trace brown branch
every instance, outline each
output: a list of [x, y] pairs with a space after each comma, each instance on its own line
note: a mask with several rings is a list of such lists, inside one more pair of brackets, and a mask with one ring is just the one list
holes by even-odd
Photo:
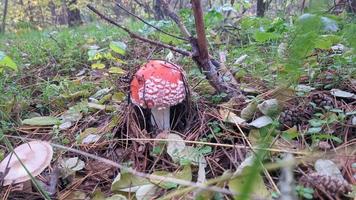
[[129, 34], [130, 37], [152, 44], [158, 46], [169, 49], [173, 51], [177, 52], [185, 56], [192, 56], [192, 53], [188, 51], [182, 49], [169, 45], [159, 42], [149, 39], [142, 37], [131, 31], [125, 27], [119, 24], [112, 19], [106, 16], [101, 13], [96, 9], [92, 6], [88, 4], [87, 7], [96, 14], [103, 19], [112, 24], [120, 28]]
[[169, 3], [167, 3], [167, 0], [161, 0], [162, 6], [166, 14], [177, 24], [181, 31], [182, 35], [190, 38], [190, 42], [192, 47], [193, 54], [192, 59], [196, 62], [198, 66], [206, 77], [209, 82], [218, 92], [222, 92], [227, 94], [228, 98], [240, 96], [242, 100], [240, 85], [236, 80], [230, 70], [223, 66], [222, 66], [209, 55], [207, 41], [205, 34], [205, 31], [203, 17], [203, 12], [201, 6], [200, 0], [193, 0], [191, 1], [193, 9], [196, 25], [197, 38], [192, 37], [182, 22], [180, 18], [172, 9]]
[[191, 35], [185, 26], [182, 22], [179, 17], [173, 10], [170, 5], [171, 4], [168, 4], [166, 0], [161, 0], [162, 6], [165, 12], [178, 26], [180, 30], [184, 37], [189, 38], [191, 37]]
[[178, 39], [185, 41], [189, 41], [188, 39], [184, 38], [174, 35], [162, 30], [159, 28], [145, 21], [145, 20], [138, 16], [132, 13], [118, 3], [116, 3], [116, 5], [130, 15], [136, 18], [145, 24], [165, 34], [175, 38]]
[[115, 25], [129, 33], [130, 37], [138, 39], [142, 41], [172, 50], [186, 56], [190, 56], [195, 61], [202, 72], [206, 77], [210, 84], [215, 88], [217, 92], [227, 94], [226, 100], [233, 97], [237, 97], [242, 100], [246, 98], [241, 93], [240, 84], [236, 80], [230, 70], [216, 61], [209, 55], [208, 48], [207, 40], [205, 35], [205, 31], [203, 17], [203, 13], [200, 0], [192, 0], [194, 14], [196, 25], [196, 29], [198, 38], [193, 38], [186, 28], [177, 14], [173, 11], [169, 5], [166, 0], [161, 0], [165, 13], [177, 24], [180, 29], [183, 36], [190, 39], [189, 40], [192, 48], [192, 52], [190, 52], [165, 44], [142, 37], [132, 32], [128, 29], [119, 24], [107, 17], [102, 14], [94, 8], [88, 4], [88, 8], [104, 19], [110, 23]]
[[[191, 0], [192, 7], [194, 15], [197, 35], [197, 39], [194, 40], [197, 46], [197, 55], [193, 54], [193, 58], [203, 71], [203, 72], [213, 87], [219, 92], [223, 92], [227, 94], [228, 98], [234, 97], [238, 97], [244, 99], [240, 88], [240, 84], [238, 83], [233, 75], [229, 69], [215, 60], [210, 57], [208, 50], [208, 45], [206, 37], [204, 23], [202, 7], [200, 0]], [[194, 51], [194, 46], [192, 42], [193, 49]]]
[[204, 63], [208, 62], [209, 58], [208, 48], [207, 41], [206, 37], [204, 24], [203, 13], [201, 4], [200, 0], [192, 0], [192, 7], [194, 15], [195, 21], [196, 30], [197, 34], [197, 42], [198, 44], [200, 61], [204, 61], [202, 62]]

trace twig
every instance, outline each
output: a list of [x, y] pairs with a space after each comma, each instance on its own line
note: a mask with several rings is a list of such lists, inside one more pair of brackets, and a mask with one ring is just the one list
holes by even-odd
[[[222, 144], [220, 143], [203, 142], [199, 141], [183, 140], [166, 139], [148, 138], [147, 138], [126, 138], [122, 139], [114, 139], [110, 141], [131, 141], [150, 142], [182, 142], [190, 144], [195, 144], [212, 146], [221, 147], [231, 148], [244, 149], [259, 150], [263, 150], [273, 152], [285, 153], [289, 153], [297, 155], [308, 155], [308, 153], [307, 152], [297, 151], [291, 151], [282, 149], [272, 148], [271, 148], [251, 147], [243, 145]], [[78, 145], [81, 146], [83, 145]]]
[[[208, 190], [225, 194], [231, 195], [235, 195], [236, 194], [227, 189], [215, 186], [208, 186], [204, 184], [198, 183], [193, 182], [175, 178], [156, 175], [152, 174], [148, 174], [141, 172], [139, 172], [133, 169], [120, 164], [108, 159], [91, 154], [86, 152], [68, 147], [62, 145], [51, 143], [50, 143], [52, 146], [58, 148], [66, 150], [75, 153], [79, 154], [86, 157], [94, 159], [107, 164], [125, 171], [132, 174], [133, 175], [149, 179], [153, 179], [162, 181], [175, 183], [179, 185], [187, 186], [204, 190]], [[17, 136], [4, 135], [6, 136], [4, 137], [8, 137], [15, 138], [25, 140], [35, 140], [33, 139], [25, 138]]]
[[164, 10], [167, 15], [176, 23], [181, 31], [181, 33], [185, 36], [183, 37], [190, 38], [191, 36], [191, 35], [185, 26], [182, 22], [179, 17], [173, 10], [166, 1], [167, 0], [162, 0], [161, 2]]
[[192, 55], [192, 53], [188, 51], [181, 49], [178, 48], [170, 45], [164, 44], [160, 42], [155, 41], [150, 39], [144, 38], [130, 31], [130, 30], [114, 21], [114, 20], [104, 15], [92, 6], [88, 4], [87, 7], [96, 14], [103, 19], [112, 24], [120, 28], [126, 32], [131, 36], [129, 37], [135, 38], [144, 42], [146, 42], [154, 45], [163, 47], [179, 53], [185, 56], [187, 56], [191, 57]]
[[138, 16], [132, 13], [118, 3], [116, 3], [116, 5], [130, 15], [136, 18], [145, 24], [165, 34], [175, 38], [178, 39], [186, 41], [190, 41], [188, 39], [174, 35], [162, 30], [159, 28], [145, 21], [145, 20]]
[[154, 179], [164, 181], [172, 182], [181, 185], [188, 186], [205, 190], [208, 190], [222, 193], [227, 194], [233, 194], [232, 192], [226, 189], [214, 186], [207, 186], [203, 184], [188, 181], [180, 179], [169, 177], [160, 176], [152, 174], [148, 174], [140, 172], [137, 171], [131, 168], [126, 167], [120, 164], [108, 159], [93, 155], [83, 151], [56, 144], [51, 143], [52, 146], [58, 148], [65, 149], [65, 150], [80, 154], [89, 158], [91, 158], [105, 163], [118, 168], [125, 171], [137, 176], [149, 179]]

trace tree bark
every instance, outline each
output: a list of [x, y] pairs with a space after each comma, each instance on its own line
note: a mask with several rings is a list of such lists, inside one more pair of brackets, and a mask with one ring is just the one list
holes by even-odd
[[161, 0], [154, 0], [154, 15], [156, 20], [160, 20], [164, 19], [164, 13], [162, 9], [161, 8]]
[[1, 33], [5, 33], [6, 23], [6, 19], [8, 8], [8, 0], [4, 0], [4, 6], [3, 13], [2, 24], [0, 32], [1, 30]]
[[268, 3], [263, 1], [265, 0], [257, 0], [256, 16], [259, 17], [264, 17], [265, 13], [266, 5]]
[[48, 6], [50, 10], [51, 14], [51, 19], [53, 24], [56, 25], [57, 23], [57, 18], [56, 7], [55, 3], [51, 0], [50, 2], [49, 0]]
[[33, 12], [33, 8], [31, 2], [32, 1], [28, 1], [28, 5], [27, 9], [29, 17], [29, 20], [32, 25], [34, 22]]
[[141, 0], [134, 0], [139, 6], [143, 8], [145, 12], [149, 15], [148, 17], [150, 17], [151, 14], [154, 14], [154, 12], [151, 8], [149, 4], [150, 3], [144, 2], [139, 1]]
[[347, 2], [348, 4], [348, 9], [347, 9], [349, 13], [354, 13], [355, 15], [356, 11], [356, 0], [351, 0]]
[[58, 17], [58, 23], [61, 25], [68, 24], [67, 8], [67, 5], [65, 0], [62, 0], [62, 1]]
[[72, 8], [73, 5], [74, 7], [77, 3], [77, 0], [71, 0], [68, 4], [66, 8], [67, 10], [68, 22], [68, 26], [71, 27], [81, 25], [83, 23], [80, 14], [80, 10], [76, 8]]

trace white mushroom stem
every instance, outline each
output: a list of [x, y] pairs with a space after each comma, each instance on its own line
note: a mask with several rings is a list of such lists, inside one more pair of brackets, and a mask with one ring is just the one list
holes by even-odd
[[152, 115], [151, 116], [151, 121], [154, 126], [156, 124], [159, 129], [164, 130], [169, 130], [170, 128], [170, 108], [168, 107], [168, 108], [159, 109], [155, 108], [152, 108], [151, 111]]

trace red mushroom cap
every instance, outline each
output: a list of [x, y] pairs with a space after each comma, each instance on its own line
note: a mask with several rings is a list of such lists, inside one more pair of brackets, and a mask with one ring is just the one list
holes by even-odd
[[149, 109], [155, 108], [159, 109], [163, 109], [177, 104], [184, 100], [186, 93], [185, 89], [185, 85], [183, 81], [183, 73], [181, 67], [165, 61], [159, 60], [151, 60], [141, 67], [136, 73], [131, 83], [131, 95], [133, 103]]

